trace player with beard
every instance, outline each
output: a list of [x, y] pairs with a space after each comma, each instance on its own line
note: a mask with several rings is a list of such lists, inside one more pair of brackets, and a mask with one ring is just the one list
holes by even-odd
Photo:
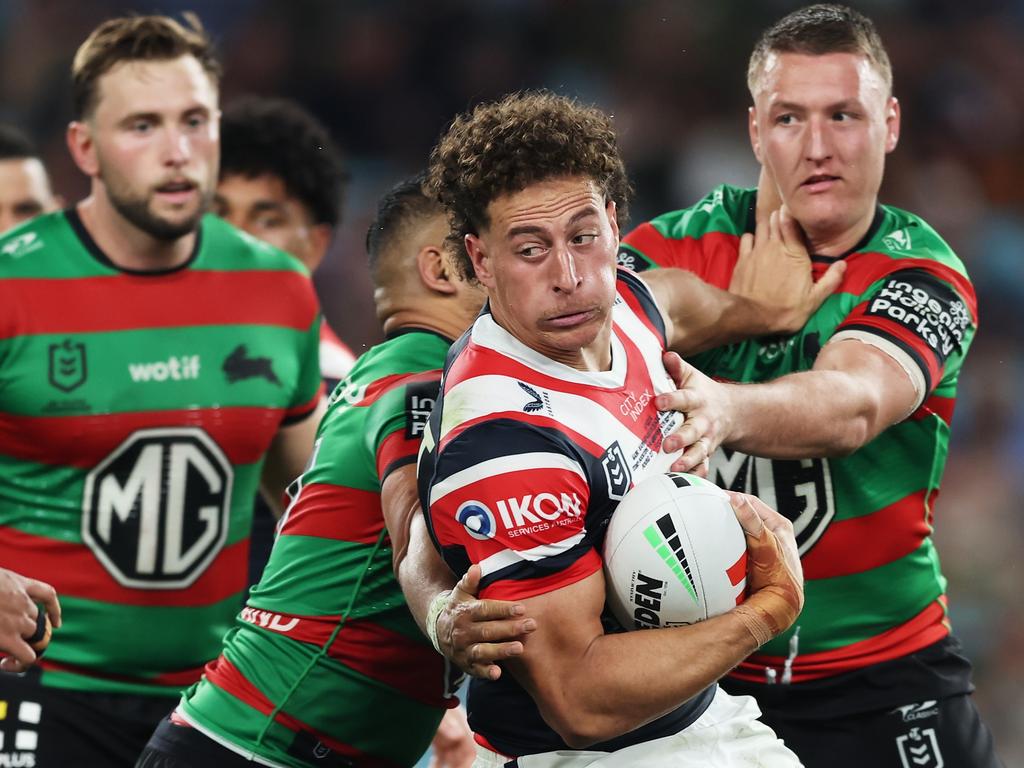
[[75, 119], [66, 134], [75, 163], [91, 178], [91, 195], [71, 209], [40, 217], [0, 243], [7, 257], [0, 264], [0, 541], [7, 567], [50, 584], [61, 594], [64, 623], [45, 656], [25, 677], [0, 679], [4, 755], [12, 765], [131, 765], [156, 724], [217, 651], [242, 599], [253, 498], [259, 486], [275, 504], [289, 481], [302, 472], [323, 402], [317, 355], [320, 316], [307, 271], [295, 259], [206, 214], [217, 176], [219, 67], [198, 19], [187, 15], [185, 25], [158, 15], [104, 21], [78, 49], [72, 68]]

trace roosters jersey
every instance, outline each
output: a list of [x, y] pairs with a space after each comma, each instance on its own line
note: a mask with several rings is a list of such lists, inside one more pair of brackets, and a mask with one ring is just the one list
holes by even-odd
[[[580, 371], [550, 360], [515, 339], [485, 311], [449, 354], [441, 392], [423, 442], [419, 471], [421, 500], [433, 538], [449, 566], [460, 576], [475, 562], [482, 566], [481, 597], [517, 600], [543, 594], [578, 582], [601, 569], [600, 547], [610, 515], [631, 486], [652, 474], [667, 471], [675, 456], [663, 452], [662, 441], [682, 424], [681, 413], [656, 411], [654, 396], [675, 389], [661, 362], [666, 343], [664, 322], [649, 290], [634, 274], [620, 269], [617, 296], [612, 310], [611, 371]], [[507, 674], [495, 682], [471, 681], [469, 721], [480, 742], [504, 754], [520, 755], [569, 748], [542, 719], [530, 695]], [[676, 710], [622, 737], [591, 749], [615, 749], [678, 732], [704, 712], [714, 690], [710, 688]]]

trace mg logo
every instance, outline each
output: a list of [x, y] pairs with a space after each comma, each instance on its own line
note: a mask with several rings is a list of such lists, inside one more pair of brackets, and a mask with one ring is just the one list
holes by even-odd
[[175, 589], [189, 586], [200, 576], [221, 549], [227, 536], [233, 471], [222, 451], [202, 429], [193, 427], [137, 430], [87, 476], [84, 488], [82, 534], [84, 541], [119, 584], [144, 589]]
[[774, 460], [752, 456], [721, 448], [711, 456], [708, 478], [723, 488], [759, 496], [762, 500], [792, 521], [800, 556], [806, 554], [822, 536], [835, 514], [834, 498], [828, 459]]

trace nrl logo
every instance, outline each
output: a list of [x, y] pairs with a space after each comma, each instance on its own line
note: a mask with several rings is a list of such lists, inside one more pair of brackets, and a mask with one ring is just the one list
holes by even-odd
[[48, 355], [48, 380], [51, 386], [64, 392], [69, 393], [84, 383], [87, 377], [86, 352], [84, 343], [74, 342], [69, 338], [58, 344], [49, 344]]

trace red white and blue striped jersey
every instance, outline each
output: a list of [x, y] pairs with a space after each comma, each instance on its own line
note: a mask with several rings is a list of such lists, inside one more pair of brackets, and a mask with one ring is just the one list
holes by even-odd
[[[666, 346], [664, 321], [649, 289], [630, 271], [620, 270], [612, 315], [611, 370], [598, 372], [577, 370], [540, 355], [498, 325], [487, 308], [449, 354], [440, 395], [423, 442], [419, 468], [420, 495], [432, 536], [449, 566], [460, 576], [473, 562], [482, 565], [481, 598], [524, 599], [565, 587], [592, 575], [602, 567], [600, 548], [610, 515], [629, 488], [651, 474], [667, 471], [676, 455], [665, 455], [661, 441], [681, 425], [682, 414], [656, 410], [654, 396], [675, 389], [661, 362]], [[516, 755], [568, 748], [542, 718], [529, 694], [507, 675], [495, 682], [473, 681], [469, 701], [470, 723], [479, 740], [502, 753]], [[710, 698], [710, 690], [677, 710], [616, 740], [614, 749], [677, 732], [701, 714]]]

